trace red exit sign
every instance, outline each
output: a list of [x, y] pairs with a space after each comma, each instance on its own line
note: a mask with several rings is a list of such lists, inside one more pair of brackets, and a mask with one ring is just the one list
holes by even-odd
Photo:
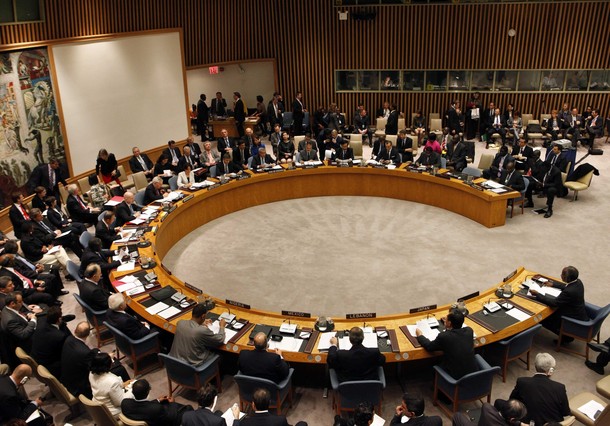
[[219, 72], [219, 67], [217, 66], [213, 66], [209, 67], [209, 72], [211, 75], [218, 74]]

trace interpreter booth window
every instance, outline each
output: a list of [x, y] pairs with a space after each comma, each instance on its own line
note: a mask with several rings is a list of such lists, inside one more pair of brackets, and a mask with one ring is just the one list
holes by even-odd
[[565, 71], [550, 70], [548, 71], [542, 71], [542, 78], [541, 91], [563, 91], [564, 85]]
[[496, 71], [495, 78], [495, 90], [500, 91], [515, 91], [517, 86], [518, 71], [503, 71]]
[[606, 91], [610, 90], [610, 71], [606, 70], [597, 70], [595, 71], [591, 71], [591, 82], [589, 88], [593, 91]]
[[541, 73], [540, 71], [521, 71], [519, 75], [518, 88], [519, 91], [539, 91], [540, 87], [540, 83]]
[[403, 90], [410, 91], [424, 91], [424, 85], [425, 71], [403, 71]]
[[579, 70], [577, 71], [568, 71], [566, 76], [565, 91], [586, 91], [588, 87], [589, 79], [589, 71], [583, 70]]
[[364, 91], [375, 91], [379, 90], [379, 71], [361, 71], [358, 73], [359, 81], [359, 90]]
[[353, 71], [336, 71], [336, 91], [357, 91], [357, 72]]
[[385, 91], [389, 91], [400, 90], [400, 71], [391, 71], [380, 71], [381, 81], [380, 90]]
[[445, 91], [447, 88], [447, 71], [428, 71], [426, 74], [426, 87], [428, 91]]
[[453, 91], [466, 91], [470, 90], [470, 85], [471, 71], [450, 71], [449, 74], [448, 85], [448, 90]]
[[40, 0], [0, 0], [0, 24], [7, 24], [19, 22], [30, 22], [43, 20], [43, 15]]
[[471, 77], [471, 90], [478, 91], [487, 91], [492, 90], [494, 81], [494, 71], [473, 71]]

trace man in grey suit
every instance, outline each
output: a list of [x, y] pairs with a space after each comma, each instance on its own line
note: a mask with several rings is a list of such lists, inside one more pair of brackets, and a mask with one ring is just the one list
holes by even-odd
[[27, 352], [31, 352], [32, 342], [32, 338], [37, 326], [37, 322], [35, 314], [30, 312], [24, 315], [20, 314], [23, 304], [23, 300], [20, 292], [13, 292], [5, 297], [5, 306], [2, 310], [1, 317], [1, 326], [2, 330], [11, 340], [15, 347], [20, 346]]
[[317, 161], [319, 160], [317, 151], [313, 150], [312, 144], [311, 141], [307, 141], [307, 142], [304, 149], [299, 153], [300, 159], [301, 162], [312, 161]]
[[226, 322], [223, 318], [220, 321], [219, 333], [214, 333], [210, 328], [212, 321], [204, 318], [207, 312], [206, 307], [202, 304], [197, 304], [192, 311], [192, 318], [189, 320], [182, 320], [178, 322], [174, 339], [169, 355], [187, 362], [192, 365], [197, 366], [202, 364], [211, 356], [212, 352], [207, 347], [218, 347], [224, 343]]

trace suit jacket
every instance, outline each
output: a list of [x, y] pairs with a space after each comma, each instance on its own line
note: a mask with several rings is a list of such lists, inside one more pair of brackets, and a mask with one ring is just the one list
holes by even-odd
[[503, 170], [499, 182], [508, 187], [512, 188], [513, 190], [521, 192], [525, 189], [525, 185], [523, 177], [519, 171], [513, 169], [513, 173], [510, 176], [506, 170]]
[[246, 114], [243, 100], [240, 98], [235, 101], [234, 112], [234, 116], [236, 123], [243, 123], [245, 120], [245, 116]]
[[274, 105], [272, 101], [269, 101], [268, 105], [267, 106], [267, 116], [269, 120], [270, 125], [272, 129], [276, 123], [282, 124], [283, 119], [282, 115], [283, 113], [283, 109], [282, 104], [278, 102], [277, 111], [277, 117], [276, 114]]
[[309, 151], [309, 155], [306, 150], [301, 150], [299, 156], [300, 154], [300, 158], [301, 162], [306, 161], [318, 161], [319, 159], [317, 151], [313, 150], [313, 147], [310, 152]]
[[160, 190], [158, 190], [154, 187], [153, 183], [151, 183], [146, 187], [144, 197], [144, 204], [147, 205], [153, 202], [154, 201], [162, 199], [163, 197]]
[[46, 244], [34, 236], [35, 235], [29, 234], [31, 235], [23, 235], [21, 238], [21, 248], [26, 258], [31, 262], [36, 262], [43, 258], [42, 247]]
[[490, 173], [492, 178], [497, 178], [500, 171], [500, 165], [501, 161], [502, 163], [501, 169], [506, 169], [506, 166], [509, 162], [514, 161], [514, 158], [507, 154], [504, 159], [502, 155], [499, 152], [494, 158], [494, 159], [490, 168]]
[[[130, 170], [131, 168], [132, 173], [143, 172], [144, 170], [141, 164], [135, 156], [132, 156], [129, 160]], [[141, 153], [140, 155], [142, 159], [146, 165], [149, 171], [153, 171], [154, 165], [153, 163], [150, 159], [145, 153]]]
[[483, 129], [486, 130], [487, 128], [492, 126], [494, 119], [494, 111], [488, 108], [484, 110], [483, 111], [482, 115], [480, 115], [480, 119], [482, 124]]
[[593, 122], [594, 118], [592, 117], [587, 121], [586, 128], [588, 132], [592, 135], [596, 137], [600, 137], [603, 136], [603, 130], [602, 121], [603, 121], [602, 117], [598, 116], [595, 118], [595, 122], [593, 125]]
[[[522, 155], [527, 158], [525, 161], [533, 156], [533, 151], [532, 147], [526, 145], [526, 146], [523, 147], [523, 151]], [[515, 146], [512, 151], [511, 156], [515, 157], [517, 155], [520, 153], [521, 147], [517, 146]]]
[[[422, 415], [424, 416], [410, 418], [408, 421], [409, 426], [442, 426], [442, 419], [438, 416], [428, 416]], [[395, 415], [391, 421], [389, 425], [402, 425], [402, 416], [397, 416]]]
[[110, 261], [106, 260], [113, 255], [112, 251], [103, 249], [99, 252], [94, 251], [87, 247], [84, 251], [81, 257], [81, 263], [79, 273], [83, 276], [86, 269], [90, 264], [95, 264], [99, 265], [104, 275], [107, 275], [109, 271], [121, 265], [120, 261]]
[[186, 144], [185, 147], [189, 147], [191, 150], [191, 155], [194, 155], [198, 158], [201, 153], [201, 148], [198, 143], [193, 143], [191, 144]]
[[546, 158], [545, 163], [547, 165], [547, 169], [552, 164], [557, 167], [560, 171], [565, 171], [568, 161], [566, 157], [563, 153], [558, 154], [556, 159], [554, 159], [555, 155], [555, 154], [552, 153]]
[[[496, 117], [495, 115], [490, 119], [488, 129], [498, 129], [498, 128], [495, 127]], [[507, 124], [505, 119], [500, 113], [499, 117], [500, 125], [499, 129], [500, 129], [505, 128]]]
[[198, 325], [194, 320], [180, 320], [177, 324], [174, 340], [169, 355], [183, 360], [195, 366], [200, 365], [208, 359], [211, 353], [207, 346], [216, 347], [223, 344], [225, 335], [222, 329], [217, 335], [207, 327], [202, 325]]
[[247, 416], [240, 420], [235, 420], [233, 424], [235, 426], [289, 426], [285, 416], [281, 415], [275, 415], [268, 412], [256, 413], [257, 412]]
[[354, 125], [357, 130], [368, 130], [370, 126], [370, 119], [368, 115], [367, 115], [363, 117], [358, 113], [358, 115], [355, 115], [353, 121], [354, 121]]
[[224, 153], [226, 148], [230, 148], [234, 149], [236, 146], [235, 142], [231, 137], [227, 137], [226, 141], [225, 138], [219, 137], [217, 141], [217, 150], [219, 153], [219, 161]]
[[417, 165], [432, 166], [441, 167], [441, 158], [439, 154], [433, 151], [428, 155], [424, 152], [421, 153], [416, 162]]
[[[207, 166], [209, 165], [213, 165], [210, 161], [207, 151], [204, 150], [201, 155], [200, 159], [202, 164]], [[211, 148], [210, 153], [214, 162], [217, 163], [221, 160], [221, 155], [219, 151], [219, 150], [212, 149]]]
[[411, 138], [407, 137], [403, 139], [399, 137], [397, 140], [397, 150], [401, 155], [403, 163], [409, 161], [413, 161], [413, 156], [412, 152], [405, 152], [405, 149], [413, 148], [413, 141]]
[[[37, 409], [36, 405], [30, 401], [22, 397], [17, 387], [8, 374], [7, 376], [0, 376], [0, 421], [3, 424], [10, 419], [17, 418], [25, 420]], [[28, 423], [28, 425], [33, 425], [33, 423]]]
[[31, 353], [32, 339], [37, 325], [35, 321], [29, 321], [24, 317], [5, 306], [2, 310], [1, 320], [0, 324], [4, 333], [6, 333], [15, 344], [15, 346], [21, 346], [26, 352]]
[[301, 119], [301, 121], [304, 117], [304, 110], [302, 102], [299, 102], [299, 100], [295, 99], [292, 104], [292, 108], [293, 118], [296, 119]]
[[261, 350], [255, 349], [250, 351], [243, 351], [239, 353], [238, 363], [239, 369], [242, 374], [267, 379], [277, 383], [284, 379], [289, 374], [289, 366], [278, 354]]
[[461, 163], [465, 166], [466, 164], [466, 159], [468, 152], [468, 150], [465, 143], [461, 142], [458, 142], [452, 149], [452, 154], [450, 158], [450, 161], [456, 164]]
[[[20, 209], [14, 204], [9, 208], [9, 218], [13, 227], [16, 238], [21, 239], [23, 234], [22, 231], [23, 224], [27, 221]], [[23, 206], [24, 210], [28, 210], [26, 206]]]
[[399, 115], [398, 110], [395, 110], [391, 111], [386, 123], [385, 132], [388, 135], [396, 135], [398, 132], [398, 117]]
[[218, 163], [216, 166], [216, 175], [218, 176], [229, 173], [236, 173], [240, 171], [241, 171], [241, 169], [238, 165], [231, 161], [227, 165], [223, 162]]
[[330, 368], [337, 370], [337, 374], [340, 381], [365, 380], [378, 380], [378, 367], [384, 365], [385, 358], [378, 349], [367, 348], [361, 344], [354, 345], [348, 350], [340, 350], [335, 346], [331, 346], [328, 353], [327, 362]]
[[[169, 159], [169, 161], [168, 165], [171, 165], [173, 162], [173, 158], [171, 148], [167, 147], [162, 153]], [[176, 147], [172, 149], [174, 150], [173, 151], [179, 161], [182, 156], [180, 149], [181, 148]]]
[[479, 419], [478, 426], [509, 426], [509, 424], [500, 414], [496, 408], [492, 405], [488, 403], [483, 403], [481, 410], [481, 415]]
[[[132, 213], [129, 207], [125, 201], [123, 201], [116, 206], [115, 211], [116, 221], [115, 226], [121, 227], [126, 223], [130, 221], [135, 219], [135, 217]], [[135, 212], [140, 211], [141, 207], [134, 203], [131, 203], [131, 209]], [[96, 234], [97, 232], [97, 226], [96, 228]], [[148, 188], [151, 184], [146, 187]]]
[[89, 398], [93, 397], [88, 377], [89, 373], [90, 364], [93, 357], [99, 350], [90, 348], [82, 341], [75, 336], [69, 335], [65, 340], [61, 352], [61, 382], [75, 396], [82, 394]]
[[84, 223], [88, 223], [87, 215], [91, 213], [89, 208], [85, 202], [80, 198], [85, 206], [85, 209], [78, 201], [75, 195], [69, 195], [67, 199], [66, 205], [69, 213], [72, 219], [79, 222]]
[[268, 154], [266, 154], [263, 161], [259, 155], [253, 157], [252, 164], [252, 168], [254, 169], [259, 168], [259, 166], [266, 164], [270, 164], [275, 163], [275, 159]]
[[281, 131], [279, 134], [275, 132], [274, 132], [269, 136], [269, 140], [272, 146], [278, 146], [279, 144], [282, 140]]
[[239, 149], [240, 148], [235, 149], [233, 152], [233, 159], [234, 163], [239, 165], [242, 167], [247, 166], [248, 162], [248, 160], [250, 157], [250, 150], [249, 146], [244, 148], [243, 156]]
[[562, 289], [561, 293], [555, 298], [550, 296], [537, 294], [536, 298], [549, 306], [558, 308], [554, 314], [554, 315], [565, 316], [583, 321], [590, 320], [585, 308], [584, 291], [584, 286], [580, 279], [578, 279], [568, 284], [558, 283], [554, 283], [553, 287]]
[[388, 154], [388, 152], [385, 148], [382, 148], [379, 154], [376, 158], [377, 161], [385, 161], [390, 160], [391, 164], [395, 164], [399, 163], [398, 150], [397, 152], [396, 148], [392, 147], [390, 152]]
[[[186, 167], [188, 158], [186, 156], [182, 156], [179, 161], [177, 169], [178, 169], [178, 172], [182, 172], [185, 168]], [[188, 157], [190, 157], [192, 168], [193, 169], [200, 167], [200, 164], [198, 158], [194, 155], [192, 154]]]
[[[116, 232], [114, 226], [108, 227], [104, 221], [99, 221], [95, 229], [95, 236], [102, 241], [102, 247], [105, 249], [110, 249], [111, 245], [112, 245], [113, 241], [122, 238]], [[123, 226], [118, 224], [117, 224], [117, 226]]]
[[214, 115], [223, 116], [227, 115], [226, 114], [226, 110], [227, 104], [225, 99], [223, 97], [220, 101], [216, 98], [214, 98], [211, 102], [210, 113]]
[[58, 190], [58, 183], [62, 183], [66, 187], [67, 183], [63, 175], [60, 167], [54, 171], [55, 175], [55, 185], [51, 187], [49, 172], [49, 167], [47, 163], [41, 164], [34, 168], [32, 172], [28, 181], [28, 185], [32, 193], [36, 187], [41, 186], [48, 190], [47, 191], [48, 195], [56, 194]]
[[543, 184], [543, 188], [547, 189], [554, 186], [558, 193], [558, 194], [562, 194], [565, 189], [567, 191], [563, 185], [560, 169], [556, 166], [552, 166], [544, 175], [541, 181]]
[[103, 311], [108, 310], [108, 298], [110, 293], [97, 284], [87, 279], [83, 279], [81, 283], [78, 285], [79, 289], [80, 297], [94, 310], [99, 311]]
[[49, 222], [57, 229], [61, 229], [65, 226], [69, 226], [69, 223], [62, 213], [54, 209], [47, 209], [46, 217]]
[[224, 418], [212, 412], [206, 408], [199, 408], [199, 409], [192, 411], [185, 412], [182, 418], [182, 426], [226, 426], [226, 422]]
[[32, 350], [30, 354], [38, 363], [43, 365], [48, 368], [53, 375], [58, 378], [61, 376], [61, 356], [63, 345], [67, 337], [71, 334], [66, 325], [62, 323], [59, 327], [54, 326], [48, 323], [45, 316], [40, 318], [33, 336]]
[[120, 312], [109, 309], [106, 314], [106, 321], [113, 326], [125, 334], [130, 338], [134, 340], [137, 340], [149, 334], [150, 330], [141, 322], [132, 316], [124, 312]]
[[570, 416], [570, 409], [565, 386], [563, 384], [553, 381], [547, 376], [543, 374], [537, 374], [532, 377], [522, 377], [517, 379], [516, 385], [511, 394], [509, 399], [516, 399], [524, 403], [527, 409], [527, 415], [523, 420], [524, 423], [529, 423], [531, 419], [535, 421], [536, 426], [542, 426], [546, 423], [552, 421], [562, 422], [564, 416]]
[[469, 327], [457, 329], [450, 329], [440, 333], [433, 342], [422, 335], [417, 337], [418, 342], [428, 351], [432, 352], [437, 351], [442, 351], [444, 352], [441, 364], [442, 368], [449, 374], [457, 380], [467, 374], [477, 371], [478, 367], [474, 355], [473, 330]]
[[169, 413], [169, 404], [161, 404], [158, 400], [144, 401], [137, 401], [131, 398], [124, 398], [121, 403], [121, 410], [124, 415], [133, 420], [137, 420], [146, 421], [149, 426], [171, 426], [174, 422]]
[[332, 156], [332, 160], [338, 160], [336, 159], [343, 160], [354, 160], [354, 156], [353, 149], [349, 147], [348, 147], [344, 154], [343, 148], [339, 148]]
[[42, 241], [46, 244], [52, 243], [55, 239], [56, 235], [53, 231], [57, 230], [46, 218], [41, 221], [52, 231], [50, 232], [47, 231], [40, 222], [33, 220], [32, 222], [34, 225], [33, 231], [35, 237]]

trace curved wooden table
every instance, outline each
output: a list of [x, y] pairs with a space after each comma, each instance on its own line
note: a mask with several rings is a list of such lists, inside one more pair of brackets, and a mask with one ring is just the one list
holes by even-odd
[[[322, 167], [315, 169], [286, 171], [277, 173], [254, 175], [248, 179], [233, 181], [210, 190], [204, 189], [194, 193], [191, 199], [178, 201], [173, 212], [152, 222], [155, 232], [148, 234], [152, 246], [140, 250], [141, 255], [154, 258], [158, 264], [154, 270], [162, 286], [170, 285], [190, 298], [201, 301], [210, 296], [190, 289], [162, 265], [162, 260], [172, 246], [191, 231], [221, 216], [256, 205], [289, 199], [318, 196], [339, 195], [379, 196], [418, 202], [451, 210], [489, 226], [504, 224], [506, 201], [512, 194], [497, 195], [488, 191], [482, 192], [471, 188], [461, 182], [401, 170]], [[449, 304], [436, 309], [414, 314], [402, 313], [365, 320], [368, 326], [395, 329], [398, 348], [384, 354], [388, 363], [435, 356], [411, 343], [399, 328], [431, 315], [440, 318], [446, 314]], [[553, 312], [550, 308], [528, 299], [516, 297], [516, 302], [533, 314], [526, 320], [495, 332], [467, 318], [466, 323], [473, 328], [477, 337], [475, 345], [485, 345], [513, 335], [534, 325]], [[177, 321], [191, 318], [190, 310], [168, 321], [157, 315], [148, 314], [141, 302], [150, 297], [145, 294], [127, 298], [129, 306], [141, 317], [161, 328], [174, 333]], [[277, 313], [229, 306], [238, 319], [246, 319], [252, 324], [279, 326], [289, 317]], [[312, 353], [284, 352], [284, 356], [288, 361], [299, 362], [324, 363], [327, 354], [318, 352], [315, 344]], [[481, 310], [484, 305], [493, 295], [500, 282], [465, 303], [471, 313]], [[237, 340], [222, 346], [223, 351], [237, 352], [247, 348], [249, 330]], [[536, 274], [521, 267], [508, 282], [516, 293], [525, 278]], [[334, 319], [336, 330], [345, 330], [363, 323], [362, 319]], [[313, 328], [316, 312], [313, 318], [289, 318], [299, 326]], [[215, 313], [227, 312], [227, 303], [212, 297], [216, 303]], [[113, 280], [138, 271], [118, 274], [115, 270], [112, 274]], [[205, 282], [194, 283], [205, 292]], [[237, 292], [234, 300], [240, 300]]]

